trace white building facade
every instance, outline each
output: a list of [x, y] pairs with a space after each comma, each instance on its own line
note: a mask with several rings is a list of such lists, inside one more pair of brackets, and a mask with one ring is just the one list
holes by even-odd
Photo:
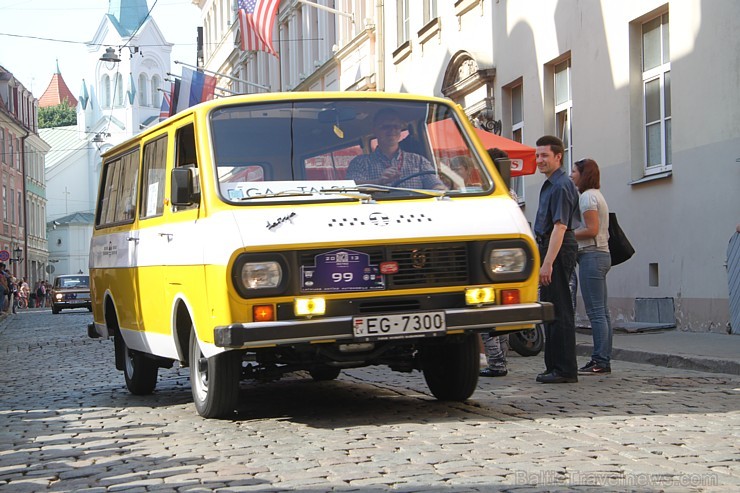
[[[740, 93], [736, 87], [740, 76], [740, 34], [736, 28], [740, 3], [730, 0], [626, 0], [622, 2], [559, 0], [314, 0], [318, 4], [353, 16], [332, 13], [296, 0], [281, 1], [274, 42], [281, 58], [260, 52], [241, 52], [235, 0], [192, 0], [203, 11], [205, 68], [248, 81], [249, 85], [220, 76], [218, 85], [235, 92], [307, 90], [377, 90], [445, 96], [459, 103], [475, 123], [531, 146], [544, 134], [559, 135], [566, 143], [566, 164], [587, 156], [600, 164], [602, 191], [635, 247], [636, 256], [608, 273], [611, 318], [618, 322], [641, 318], [636, 306], [667, 306], [660, 301], [669, 300], [672, 314], [661, 314], [683, 330], [725, 332], [729, 329], [727, 246], [740, 222]], [[533, 222], [543, 176], [533, 174], [514, 183], [527, 217]]]

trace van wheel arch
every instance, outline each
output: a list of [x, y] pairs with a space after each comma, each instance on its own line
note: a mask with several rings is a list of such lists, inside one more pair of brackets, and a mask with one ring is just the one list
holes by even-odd
[[175, 309], [174, 332], [176, 348], [182, 368], [189, 366], [189, 356], [190, 334], [192, 326], [192, 318], [185, 303], [179, 300]]
[[104, 316], [105, 324], [109, 334], [113, 336], [114, 342], [115, 366], [117, 370], [122, 371], [125, 369], [125, 344], [122, 338], [118, 322], [117, 313], [113, 302], [111, 298], [107, 296], [104, 303]]

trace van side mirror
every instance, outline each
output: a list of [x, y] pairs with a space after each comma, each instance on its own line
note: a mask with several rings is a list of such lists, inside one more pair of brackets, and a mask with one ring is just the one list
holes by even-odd
[[174, 206], [185, 206], [192, 205], [194, 202], [193, 175], [192, 168], [184, 167], [177, 167], [172, 169], [171, 174], [171, 201]]
[[491, 149], [488, 150], [489, 155], [494, 163], [508, 190], [511, 186], [511, 160], [506, 158], [494, 158], [492, 154]]

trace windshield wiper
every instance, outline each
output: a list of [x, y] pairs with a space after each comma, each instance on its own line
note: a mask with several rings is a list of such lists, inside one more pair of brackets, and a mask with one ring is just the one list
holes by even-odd
[[371, 194], [376, 193], [386, 193], [399, 192], [436, 197], [440, 197], [445, 195], [446, 191], [438, 190], [416, 189], [375, 184], [360, 184], [356, 186], [358, 187], [345, 189], [346, 191], [355, 190], [361, 193], [367, 193]]

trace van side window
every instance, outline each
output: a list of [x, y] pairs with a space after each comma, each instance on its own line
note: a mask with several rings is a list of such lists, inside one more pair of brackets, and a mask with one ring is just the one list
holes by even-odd
[[141, 218], [157, 216], [162, 215], [164, 206], [165, 174], [167, 151], [167, 135], [148, 143], [144, 146], [143, 153], [143, 167], [141, 200], [139, 213]]
[[[191, 124], [178, 129], [175, 136], [176, 142], [176, 150], [175, 165], [178, 167], [185, 167], [192, 168], [193, 186], [193, 191], [195, 195], [199, 196], [200, 192], [200, 187], [197, 156], [194, 131], [194, 126]], [[198, 207], [200, 203], [196, 202], [188, 206], [176, 206], [174, 210], [179, 211], [193, 209]]]
[[96, 226], [133, 222], [136, 211], [136, 200], [138, 185], [139, 159], [139, 148], [122, 156], [114, 158], [104, 163], [103, 170], [102, 186], [100, 192], [99, 208], [97, 212]]

